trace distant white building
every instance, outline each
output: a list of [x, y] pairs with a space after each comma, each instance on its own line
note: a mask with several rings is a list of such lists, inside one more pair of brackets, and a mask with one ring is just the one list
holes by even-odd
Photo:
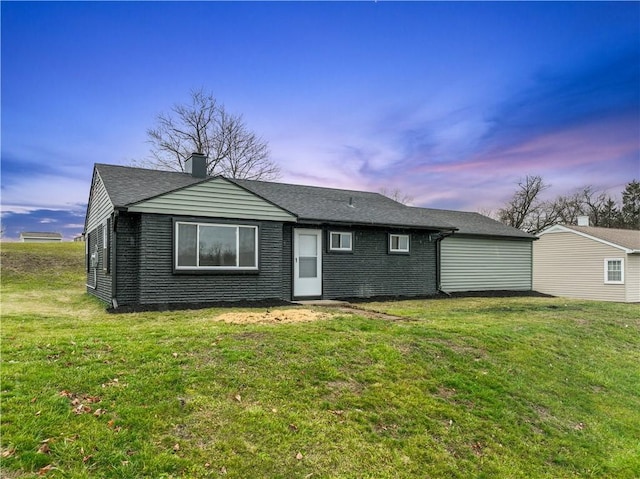
[[62, 234], [54, 232], [20, 232], [20, 242], [62, 242]]

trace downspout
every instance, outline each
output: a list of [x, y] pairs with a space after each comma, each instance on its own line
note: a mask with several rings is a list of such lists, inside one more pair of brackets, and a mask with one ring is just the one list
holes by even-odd
[[450, 294], [443, 290], [442, 291], [441, 276], [441, 244], [442, 240], [453, 235], [455, 230], [450, 230], [452, 231], [438, 233], [436, 240], [436, 276], [437, 292], [450, 296]]
[[111, 297], [111, 304], [114, 309], [118, 309], [118, 303], [116, 297], [117, 289], [117, 222], [119, 215], [119, 211], [115, 210], [112, 215], [111, 226], [111, 243], [110, 247], [111, 249], [110, 253], [111, 269], [112, 280]]

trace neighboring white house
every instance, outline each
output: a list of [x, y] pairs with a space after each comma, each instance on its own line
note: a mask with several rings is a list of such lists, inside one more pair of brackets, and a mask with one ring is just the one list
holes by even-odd
[[555, 225], [539, 233], [539, 240], [534, 243], [533, 254], [533, 267], [534, 289], [540, 292], [557, 296], [608, 301], [629, 302], [640, 302], [640, 231], [583, 226], [563, 225]]
[[62, 234], [53, 232], [21, 232], [20, 235], [20, 242], [62, 242]]

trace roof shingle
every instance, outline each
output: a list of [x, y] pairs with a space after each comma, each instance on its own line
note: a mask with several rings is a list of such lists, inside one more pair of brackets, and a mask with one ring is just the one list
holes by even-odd
[[586, 234], [598, 239], [621, 246], [628, 249], [640, 251], [640, 230], [632, 230], [608, 228], [585, 226], [561, 225], [569, 229]]
[[[476, 213], [409, 207], [395, 201], [378, 193], [250, 180], [228, 179], [239, 186], [296, 215], [300, 221], [310, 223], [334, 223], [442, 230], [459, 230], [459, 233], [534, 239], [535, 237]], [[196, 178], [186, 173], [165, 171], [114, 165], [96, 164], [96, 169], [115, 208], [124, 208], [138, 202], [214, 178]]]

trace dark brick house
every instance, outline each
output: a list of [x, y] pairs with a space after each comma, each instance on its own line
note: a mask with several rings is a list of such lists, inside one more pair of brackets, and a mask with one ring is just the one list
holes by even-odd
[[152, 306], [262, 300], [329, 299], [384, 296], [424, 296], [438, 292], [440, 240], [459, 229], [436, 210], [411, 208], [376, 193], [206, 176], [203, 156], [194, 154], [187, 164], [188, 173], [171, 172], [102, 164], [95, 164], [85, 225], [87, 282], [87, 291], [114, 307], [131, 306]]

